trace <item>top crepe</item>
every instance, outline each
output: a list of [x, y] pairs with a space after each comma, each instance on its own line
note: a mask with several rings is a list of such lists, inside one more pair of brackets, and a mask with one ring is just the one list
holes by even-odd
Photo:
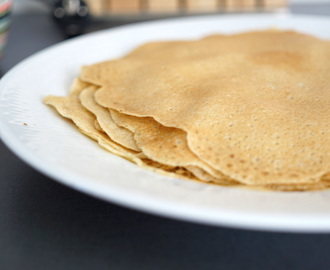
[[164, 126], [177, 128], [186, 132], [188, 145], [191, 151], [204, 162], [229, 178], [250, 185], [287, 184], [312, 183], [320, 181], [323, 175], [330, 172], [330, 42], [290, 31], [263, 31], [225, 36], [213, 36], [197, 41], [156, 42], [142, 46], [123, 58], [82, 68], [81, 78], [85, 81], [101, 86], [95, 95], [95, 101], [102, 106], [130, 115], [141, 117], [151, 117]]

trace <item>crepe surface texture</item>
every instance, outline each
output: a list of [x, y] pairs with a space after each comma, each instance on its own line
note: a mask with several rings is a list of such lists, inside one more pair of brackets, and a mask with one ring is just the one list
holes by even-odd
[[[200, 40], [188, 41], [156, 42], [142, 45], [122, 58], [83, 67], [79, 78], [80, 88], [66, 97], [47, 97], [45, 101], [56, 108], [63, 117], [69, 117], [65, 109], [74, 95], [76, 109], [85, 113], [73, 113], [82, 116], [74, 122], [83, 132], [106, 145], [111, 145], [111, 152], [123, 156], [137, 164], [176, 176], [224, 185], [243, 186], [261, 189], [284, 190], [318, 190], [330, 187], [330, 62], [330, 42], [292, 31], [259, 31], [230, 35], [213, 35]], [[87, 119], [94, 132], [84, 130], [79, 124]]]

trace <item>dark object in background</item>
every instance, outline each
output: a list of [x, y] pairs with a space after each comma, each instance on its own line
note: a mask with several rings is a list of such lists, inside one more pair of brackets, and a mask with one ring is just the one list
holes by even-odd
[[81, 0], [55, 0], [53, 5], [52, 14], [55, 21], [64, 34], [68, 37], [73, 37], [79, 35], [83, 33], [88, 23], [89, 19], [89, 10], [85, 2]]

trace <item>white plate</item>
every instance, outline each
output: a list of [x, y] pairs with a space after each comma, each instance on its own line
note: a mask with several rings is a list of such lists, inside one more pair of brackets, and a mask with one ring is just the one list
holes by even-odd
[[326, 18], [282, 15], [261, 15], [211, 16], [166, 20], [121, 27], [99, 32], [68, 41], [45, 50], [27, 59], [10, 71], [0, 82], [0, 131], [2, 140], [21, 158], [36, 169], [60, 182], [91, 195], [137, 209], [169, 217], [209, 224], [258, 229], [293, 231], [330, 232], [330, 191], [314, 192], [293, 192], [289, 193], [252, 191], [222, 187], [167, 177], [143, 170], [123, 159], [108, 153], [88, 138], [82, 135], [68, 122], [59, 117], [53, 110], [42, 104], [42, 98], [47, 94], [66, 95], [72, 81], [79, 73], [80, 66], [85, 65], [120, 56], [142, 43], [157, 40], [190, 39], [216, 33], [230, 33], [254, 29], [264, 29], [272, 27], [297, 30], [324, 38], [330, 39], [330, 20]]

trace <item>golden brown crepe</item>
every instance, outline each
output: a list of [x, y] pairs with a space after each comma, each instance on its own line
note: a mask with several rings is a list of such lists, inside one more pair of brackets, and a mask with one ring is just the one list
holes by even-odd
[[[195, 178], [220, 184], [240, 185], [277, 190], [311, 190], [328, 188], [330, 179], [330, 61], [330, 42], [292, 31], [259, 31], [226, 36], [216, 35], [193, 41], [154, 42], [143, 45], [122, 58], [83, 67], [81, 74], [81, 80], [96, 87], [83, 91], [80, 102], [97, 116], [96, 121], [101, 129], [117, 143], [131, 151], [139, 152], [153, 162], [185, 171], [189, 178]], [[57, 99], [56, 106], [60, 107], [63, 100]], [[113, 130], [122, 130], [122, 135]]]
[[[104, 119], [101, 117], [100, 125], [98, 119], [92, 112], [86, 109], [85, 105], [88, 103], [87, 107], [96, 112], [98, 116], [102, 116], [99, 110], [95, 109], [95, 104], [92, 105], [86, 101], [82, 102], [89, 94], [94, 92], [98, 88], [86, 83], [79, 79], [76, 79], [73, 84], [69, 95], [65, 97], [47, 96], [44, 100], [45, 103], [54, 107], [60, 115], [71, 120], [78, 128], [84, 134], [98, 142], [101, 146], [110, 152], [125, 158], [147, 169], [161, 173], [166, 175], [197, 180], [209, 181], [214, 178], [207, 178], [207, 173], [203, 172], [203, 170], [195, 168], [191, 165], [189, 169], [179, 165], [164, 164], [149, 158], [142, 152], [135, 151], [127, 148], [121, 144], [123, 140], [127, 139], [127, 134], [118, 132], [117, 136], [120, 143], [113, 141], [103, 130], [102, 126], [106, 125], [109, 121], [101, 121]], [[229, 181], [218, 179], [225, 185], [234, 184]], [[114, 127], [111, 131], [106, 127], [105, 128], [109, 132], [116, 130]], [[118, 134], [123, 134], [122, 138]], [[195, 175], [199, 176], [198, 179]]]

